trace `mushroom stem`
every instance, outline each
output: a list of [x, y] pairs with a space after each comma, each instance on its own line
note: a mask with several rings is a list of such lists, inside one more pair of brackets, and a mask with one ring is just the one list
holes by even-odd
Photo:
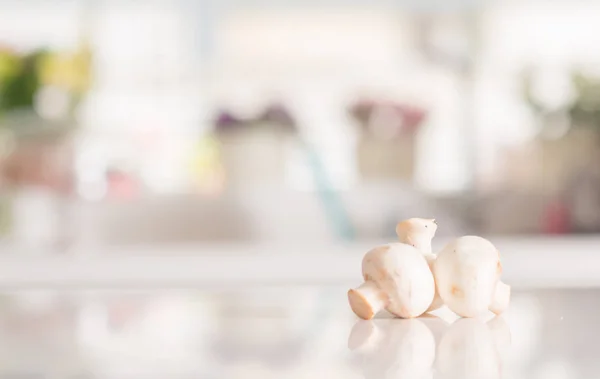
[[403, 243], [411, 245], [418, 249], [421, 253], [425, 255], [432, 254], [432, 241], [430, 236], [417, 234], [415, 233], [406, 232], [399, 235], [399, 239], [401, 243]]
[[[428, 264], [430, 270], [433, 276], [433, 267], [437, 256], [432, 253], [432, 240], [437, 229], [437, 225], [434, 219], [429, 219], [414, 218], [402, 221], [396, 226], [396, 232], [401, 243], [407, 244], [416, 248], [425, 258]], [[443, 306], [444, 303], [439, 294], [436, 287], [433, 300], [426, 312], [438, 309]]]
[[377, 287], [377, 285], [372, 281], [365, 281], [362, 285], [355, 289], [348, 290], [348, 297], [350, 305], [355, 314], [359, 317], [366, 320], [373, 318], [376, 313], [386, 307], [388, 300], [387, 295]]
[[[444, 303], [440, 296], [436, 286], [434, 297], [432, 302], [430, 306], [427, 310], [427, 312], [433, 311], [438, 309], [442, 307]], [[433, 275], [434, 270], [434, 266], [436, 258], [436, 255], [432, 254], [427, 254], [426, 253], [425, 258], [432, 273]]]
[[492, 300], [492, 302], [489, 307], [489, 310], [498, 315], [500, 314], [508, 307], [510, 299], [511, 287], [508, 285], [500, 281], [498, 281], [496, 285]]

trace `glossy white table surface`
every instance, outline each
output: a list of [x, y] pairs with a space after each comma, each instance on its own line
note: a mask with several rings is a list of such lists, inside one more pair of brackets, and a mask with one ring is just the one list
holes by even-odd
[[597, 358], [599, 336], [600, 291], [593, 289], [543, 289], [515, 291], [511, 308], [504, 316], [488, 320], [458, 319], [444, 309], [438, 318], [433, 316], [411, 320], [382, 318], [371, 321], [357, 321], [346, 304], [346, 286], [263, 286], [232, 289], [191, 289], [18, 290], [3, 292], [0, 297], [0, 378], [271, 378], [275, 379], [354, 378], [498, 378], [571, 379], [600, 377], [600, 362]]
[[0, 378], [215, 378], [332, 379], [373, 378], [475, 378], [586, 379], [600, 378], [597, 343], [600, 339], [600, 268], [599, 239], [556, 239], [494, 240], [503, 256], [504, 280], [514, 286], [511, 308], [500, 318], [483, 320], [459, 319], [446, 309], [436, 316], [411, 320], [382, 318], [371, 321], [358, 321], [347, 305], [346, 291], [360, 282], [360, 259], [374, 243], [328, 246], [248, 246], [244, 245], [157, 247], [144, 247], [104, 250], [72, 250], [65, 254], [23, 254], [14, 249], [3, 250], [0, 262]]
[[[365, 252], [384, 241], [368, 241], [342, 244], [304, 241], [285, 244], [255, 244], [233, 243], [224, 244], [150, 245], [122, 247], [72, 247], [68, 251], [59, 253], [41, 249], [25, 249], [0, 245], [0, 288], [29, 287], [113, 287], [118, 286], [135, 287], [212, 286], [237, 288], [248, 285], [288, 286], [293, 285], [355, 285], [360, 279], [360, 263]], [[600, 287], [600, 237], [521, 237], [515, 238], [497, 237], [491, 239], [500, 251], [504, 270], [502, 279], [511, 285], [526, 288], [561, 288]], [[434, 240], [434, 251], [438, 251], [447, 240], [442, 238]]]

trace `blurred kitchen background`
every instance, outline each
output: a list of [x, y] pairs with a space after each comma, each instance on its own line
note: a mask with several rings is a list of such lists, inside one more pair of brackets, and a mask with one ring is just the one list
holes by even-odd
[[74, 246], [115, 246], [209, 242], [327, 243], [341, 241], [393, 240], [396, 221], [410, 216], [436, 217], [442, 237], [470, 233], [489, 235], [548, 235], [600, 232], [600, 27], [600, 3], [591, 1], [402, 1], [134, 0], [0, 0], [0, 221], [2, 240], [11, 246], [64, 250]]
[[[597, 357], [600, 259], [600, 199], [600, 2], [588, 0], [50, 0], [0, 0], [0, 378], [199, 378], [240, 379], [367, 378], [412, 377], [393, 370], [420, 358], [410, 341], [425, 341], [443, 378], [573, 379], [600, 378]], [[488, 235], [502, 253], [503, 279], [514, 288], [512, 304], [505, 316], [512, 347], [504, 359], [495, 354], [489, 331], [472, 319], [453, 324], [447, 319], [393, 320], [370, 361], [349, 350], [349, 340], [360, 326], [347, 304], [346, 291], [361, 282], [359, 263], [365, 251], [381, 241], [394, 241], [396, 222], [407, 217], [436, 217], [439, 227], [437, 241], [464, 234]]]

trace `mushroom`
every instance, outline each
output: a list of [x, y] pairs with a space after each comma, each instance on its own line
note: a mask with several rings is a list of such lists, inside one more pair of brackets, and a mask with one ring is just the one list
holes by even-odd
[[437, 230], [437, 224], [434, 219], [412, 218], [399, 222], [396, 227], [396, 232], [400, 241], [400, 242], [414, 246], [424, 255], [428, 255], [432, 254], [432, 247], [431, 242]]
[[370, 319], [381, 310], [385, 309], [396, 316], [404, 318], [412, 318], [423, 314], [431, 304], [435, 293], [435, 283], [426, 260], [423, 256], [415, 247], [401, 243], [392, 243], [371, 249], [364, 257], [362, 263], [362, 273], [365, 282], [359, 287], [348, 291], [348, 297], [351, 308], [357, 316], [363, 319]]
[[[414, 246], [423, 254], [433, 275], [433, 266], [437, 256], [432, 253], [432, 240], [437, 230], [437, 224], [434, 219], [411, 218], [398, 223], [395, 230], [400, 242]], [[427, 312], [438, 309], [443, 306], [443, 301], [436, 288], [433, 300]]]
[[449, 243], [440, 251], [434, 264], [434, 274], [438, 292], [446, 305], [454, 312], [463, 317], [477, 317], [490, 310], [496, 314], [502, 313], [508, 306], [510, 298], [510, 286], [499, 281], [502, 270], [498, 252], [492, 243], [483, 238], [475, 236], [463, 236]]

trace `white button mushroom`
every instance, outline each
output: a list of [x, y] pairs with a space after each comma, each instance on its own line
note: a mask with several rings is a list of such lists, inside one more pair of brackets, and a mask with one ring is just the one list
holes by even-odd
[[[432, 240], [437, 230], [437, 224], [434, 219], [411, 218], [398, 223], [396, 230], [400, 242], [414, 246], [423, 254], [428, 264], [433, 276], [433, 265], [437, 257], [432, 252]], [[432, 311], [438, 309], [443, 306], [443, 301], [436, 290], [432, 303], [426, 311]]]
[[508, 305], [510, 297], [510, 287], [499, 281], [502, 270], [498, 252], [492, 243], [483, 238], [475, 236], [463, 236], [449, 243], [440, 251], [434, 265], [434, 274], [438, 292], [446, 305], [454, 312], [463, 317], [476, 317], [485, 313], [488, 309], [498, 314], [504, 311]]
[[435, 284], [428, 265], [424, 257], [415, 247], [401, 243], [394, 243], [373, 248], [364, 256], [362, 264], [362, 271], [365, 282], [359, 287], [348, 291], [348, 298], [352, 309], [359, 318], [370, 319], [377, 313], [384, 308], [394, 315], [404, 318], [412, 318], [423, 314], [431, 304], [435, 291]]

